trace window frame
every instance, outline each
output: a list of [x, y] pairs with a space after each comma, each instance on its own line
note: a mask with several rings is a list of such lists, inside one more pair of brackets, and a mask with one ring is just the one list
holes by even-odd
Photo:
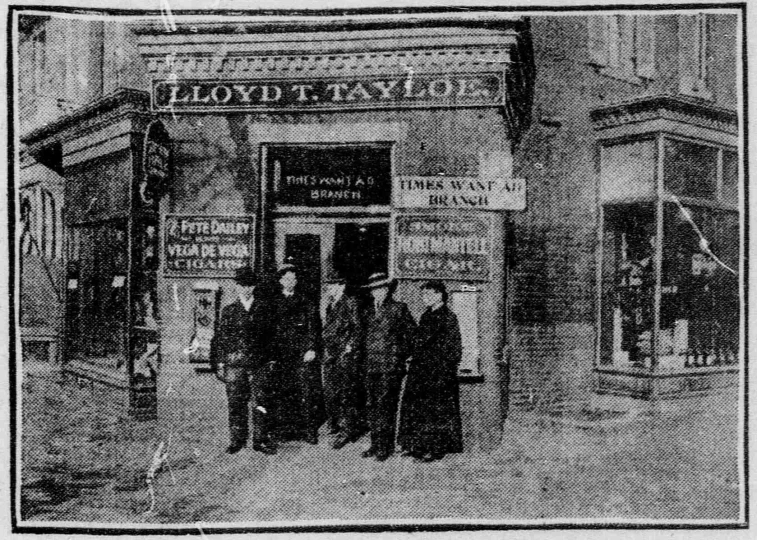
[[589, 15], [588, 32], [590, 64], [594, 65], [599, 74], [622, 80], [638, 85], [643, 85], [656, 78], [656, 17], [652, 15], [638, 15], [613, 14], [609, 15]]
[[[597, 267], [596, 278], [597, 282], [596, 291], [596, 326], [595, 369], [607, 371], [631, 371], [653, 374], [659, 370], [658, 362], [660, 354], [663, 264], [665, 206], [678, 200], [683, 206], [695, 206], [739, 214], [738, 200], [735, 204], [723, 201], [723, 156], [726, 151], [734, 152], [738, 159], [740, 155], [738, 147], [665, 132], [654, 132], [612, 139], [605, 139], [598, 142], [598, 177], [600, 183], [602, 178], [601, 157], [603, 148], [623, 144], [631, 144], [651, 138], [656, 141], [656, 150], [651, 164], [654, 168], [655, 194], [651, 198], [648, 194], [617, 200], [603, 201], [600, 196], [601, 186], [597, 185], [598, 222], [596, 263]], [[604, 329], [606, 303], [613, 300], [605, 294], [606, 270], [605, 252], [606, 210], [612, 206], [625, 205], [653, 204], [655, 240], [653, 250], [654, 279], [653, 318], [650, 340], [651, 351], [649, 365], [639, 366], [620, 366], [614, 363], [612, 357], [607, 362]], [[664, 161], [665, 143], [670, 140], [678, 140], [697, 144], [717, 149], [717, 168], [716, 191], [714, 200], [691, 197], [677, 197], [665, 191], [665, 165]], [[704, 369], [734, 369], [733, 365], [727, 366], [708, 366]], [[741, 183], [741, 161], [739, 160], [737, 185]], [[703, 368], [697, 367], [695, 371], [699, 372]], [[687, 367], [687, 373], [692, 371]]]

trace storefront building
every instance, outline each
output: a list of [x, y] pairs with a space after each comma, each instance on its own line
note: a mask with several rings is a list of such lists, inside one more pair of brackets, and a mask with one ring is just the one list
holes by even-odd
[[465, 352], [459, 373], [467, 447], [489, 449], [499, 441], [508, 406], [554, 410], [588, 402], [593, 395], [619, 397], [601, 406], [618, 407], [734, 387], [740, 373], [739, 264], [739, 143], [736, 110], [736, 15], [702, 14], [519, 17], [504, 12], [304, 15], [223, 19], [179, 18], [168, 32], [164, 21], [119, 23], [102, 34], [118, 42], [118, 80], [135, 90], [112, 90], [80, 110], [21, 138], [31, 150], [59, 145], [66, 186], [67, 278], [65, 371], [128, 390], [131, 410], [150, 409], [161, 369], [175, 364], [204, 367], [219, 308], [234, 299], [231, 277], [237, 266], [249, 263], [266, 276], [286, 261], [301, 267], [300, 287], [319, 303], [324, 280], [338, 272], [358, 284], [375, 271], [385, 271], [400, 281], [396, 296], [420, 316], [420, 284], [427, 279], [443, 279], [461, 324]]

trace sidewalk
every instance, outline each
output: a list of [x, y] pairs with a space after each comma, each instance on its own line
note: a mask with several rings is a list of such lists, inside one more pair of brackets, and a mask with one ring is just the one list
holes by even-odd
[[[504, 443], [491, 454], [463, 453], [427, 465], [396, 456], [383, 463], [360, 458], [368, 437], [337, 451], [330, 449], [330, 437], [323, 436], [318, 447], [295, 442], [281, 447], [277, 456], [268, 456], [246, 449], [233, 456], [224, 455], [227, 435], [223, 389], [211, 376], [180, 373], [162, 389], [160, 421], [140, 424], [115, 419], [95, 407], [84, 391], [60, 384], [54, 373], [28, 374], [24, 387], [23, 483], [22, 506], [25, 519], [138, 523], [247, 522], [361, 520], [493, 520], [510, 522], [545, 519], [660, 520], [739, 520], [739, 492], [737, 458], [737, 412], [732, 404], [680, 415], [656, 415], [589, 429], [565, 425], [531, 413], [514, 414], [506, 421]], [[154, 482], [155, 501], [153, 511], [144, 476], [158, 442], [169, 440], [169, 469], [164, 469]]]

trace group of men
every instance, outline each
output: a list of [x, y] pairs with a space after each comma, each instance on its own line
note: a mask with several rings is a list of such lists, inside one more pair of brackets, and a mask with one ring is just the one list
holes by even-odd
[[[280, 442], [296, 440], [318, 445], [318, 430], [326, 419], [329, 432], [335, 436], [332, 445], [336, 450], [358, 440], [369, 428], [372, 444], [362, 455], [384, 461], [394, 452], [396, 418], [406, 361], [411, 353], [411, 336], [416, 324], [406, 305], [392, 298], [395, 282], [382, 273], [373, 274], [362, 288], [370, 292], [370, 300], [363, 305], [355, 296], [345, 294], [346, 280], [339, 276], [327, 282], [327, 301], [323, 320], [318, 306], [306, 298], [297, 288], [297, 267], [285, 264], [277, 273], [275, 286], [267, 290], [250, 267], [242, 267], [236, 271], [237, 299], [223, 309], [212, 355], [217, 376], [225, 383], [228, 401], [230, 442], [226, 453], [234, 454], [246, 446], [251, 430], [254, 450], [274, 455]], [[250, 431], [250, 408], [253, 426]]]

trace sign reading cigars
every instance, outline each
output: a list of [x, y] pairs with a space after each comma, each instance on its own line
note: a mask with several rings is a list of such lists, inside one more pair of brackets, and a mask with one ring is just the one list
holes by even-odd
[[164, 258], [165, 264], [165, 275], [173, 277], [233, 277], [235, 271], [238, 267], [252, 263], [252, 244], [254, 236], [254, 216], [238, 215], [188, 215], [170, 214], [165, 216]]
[[359, 78], [341, 77], [290, 79], [230, 80], [154, 80], [152, 86], [152, 109], [161, 111], [256, 110], [296, 109], [305, 110], [336, 108], [375, 108], [496, 106], [502, 104], [504, 83], [500, 71], [462, 74], [431, 74], [364, 76]]
[[491, 240], [492, 220], [490, 215], [482, 214], [472, 214], [467, 216], [420, 213], [397, 214], [394, 219], [394, 278], [429, 279], [442, 279], [468, 281], [489, 281], [491, 276], [492, 244]]

